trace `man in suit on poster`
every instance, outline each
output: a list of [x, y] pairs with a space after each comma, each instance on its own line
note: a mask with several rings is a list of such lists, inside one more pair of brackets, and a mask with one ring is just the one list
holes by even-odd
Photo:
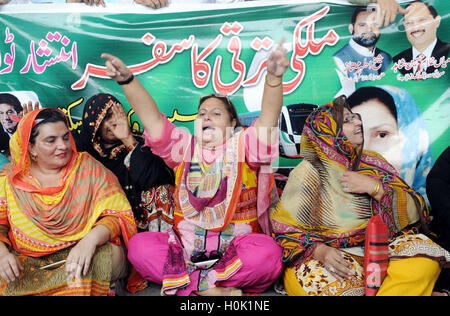
[[441, 41], [437, 36], [437, 30], [439, 27], [441, 19], [434, 7], [423, 1], [417, 0], [409, 4], [406, 8], [407, 12], [404, 19], [405, 31], [409, 42], [411, 43], [412, 47], [405, 50], [394, 57], [395, 66], [404, 75], [416, 75], [422, 73], [431, 74], [446, 64], [450, 49], [450, 44]]
[[15, 96], [9, 93], [0, 93], [0, 149], [0, 153], [4, 154], [5, 156], [9, 156], [9, 140], [12, 135], [16, 130], [18, 122], [13, 119], [13, 115], [19, 116], [23, 109], [19, 99]]
[[337, 67], [337, 71], [343, 88], [337, 95], [343, 94], [347, 96], [354, 92], [356, 83], [360, 81], [370, 81], [380, 79], [392, 61], [392, 57], [387, 53], [376, 46], [381, 34], [382, 22], [375, 6], [367, 6], [363, 7], [357, 7], [354, 11], [348, 29], [351, 36], [349, 42], [334, 54], [334, 59]]

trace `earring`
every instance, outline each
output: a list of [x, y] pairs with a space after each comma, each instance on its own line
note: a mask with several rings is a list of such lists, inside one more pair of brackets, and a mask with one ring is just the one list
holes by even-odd
[[31, 158], [31, 160], [35, 162], [37, 159], [37, 155], [30, 154]]

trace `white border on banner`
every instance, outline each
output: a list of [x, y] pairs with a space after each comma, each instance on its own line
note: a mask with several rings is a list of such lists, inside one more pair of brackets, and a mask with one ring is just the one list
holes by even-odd
[[[132, 0], [126, 3], [122, 0], [117, 0], [122, 3], [106, 3], [106, 7], [98, 6], [89, 6], [83, 3], [40, 3], [12, 4], [0, 5], [0, 15], [4, 13], [76, 13], [118, 13], [116, 12], [125, 13], [156, 14], [175, 13], [179, 12], [200, 11], [241, 8], [260, 7], [278, 5], [307, 4], [310, 3], [324, 3], [348, 5], [354, 5], [345, 0], [261, 0], [241, 2], [225, 4], [211, 3], [199, 3], [195, 0], [175, 0], [178, 2], [172, 3], [167, 7], [158, 9], [154, 9], [136, 3]], [[397, 0], [400, 3], [409, 2], [413, 0]]]

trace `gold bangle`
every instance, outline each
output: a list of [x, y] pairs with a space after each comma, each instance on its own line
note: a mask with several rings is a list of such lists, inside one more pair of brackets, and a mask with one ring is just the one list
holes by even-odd
[[380, 182], [378, 181], [377, 181], [374, 189], [372, 193], [371, 194], [372, 197], [374, 197], [379, 193], [381, 186]]
[[282, 79], [278, 84], [274, 85], [273, 85], [267, 82], [269, 81], [265, 80], [265, 84], [270, 87], [273, 88], [279, 87], [283, 82], [282, 81]]

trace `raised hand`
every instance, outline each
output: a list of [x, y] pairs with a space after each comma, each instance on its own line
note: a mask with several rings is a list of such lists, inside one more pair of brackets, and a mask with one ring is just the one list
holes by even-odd
[[281, 77], [286, 71], [289, 66], [289, 60], [286, 55], [287, 50], [283, 48], [283, 45], [285, 41], [284, 37], [277, 46], [275, 50], [271, 53], [267, 61], [267, 70], [268, 74], [270, 74], [276, 77]]
[[39, 101], [36, 101], [33, 108], [33, 104], [32, 101], [30, 101], [27, 103], [22, 104], [23, 110], [23, 111], [19, 113], [19, 118], [23, 118], [27, 114], [30, 112], [31, 112], [40, 108], [40, 104]]
[[134, 77], [130, 69], [126, 66], [122, 60], [110, 54], [103, 53], [101, 57], [105, 59], [106, 70], [106, 74], [116, 81], [120, 84], [127, 98], [129, 103], [141, 121], [143, 125], [148, 132], [150, 136], [155, 138], [160, 137], [164, 126], [164, 120], [155, 101], [146, 89], [142, 85], [137, 78]]
[[406, 14], [407, 11], [398, 4], [396, 0], [377, 0], [377, 14], [380, 19], [380, 21], [384, 21], [384, 26], [386, 27], [391, 23], [395, 21], [397, 14], [397, 13]]
[[116, 137], [123, 142], [125, 140], [131, 137], [132, 137], [126, 114], [123, 108], [120, 104], [115, 104], [111, 109], [112, 113], [111, 120], [111, 128], [110, 126], [111, 131], [115, 136]]
[[286, 49], [283, 49], [284, 37], [277, 46], [271, 53], [267, 61], [267, 75], [266, 75], [262, 102], [260, 114], [254, 124], [258, 139], [267, 144], [273, 144], [278, 136], [278, 132], [272, 128], [277, 126], [279, 117], [283, 103], [283, 94], [282, 77], [289, 66], [289, 61], [286, 55]]
[[106, 7], [106, 5], [104, 1], [105, 0], [81, 0], [86, 4], [91, 6], [95, 5], [98, 6], [100, 5], [104, 7]]

